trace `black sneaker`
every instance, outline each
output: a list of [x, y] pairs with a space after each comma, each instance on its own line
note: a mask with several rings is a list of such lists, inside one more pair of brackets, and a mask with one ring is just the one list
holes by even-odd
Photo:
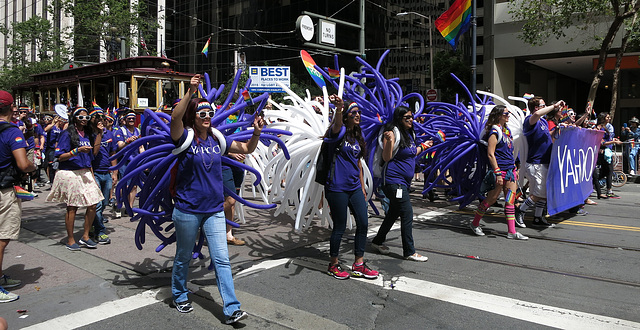
[[228, 324], [233, 324], [241, 320], [246, 318], [248, 315], [249, 314], [244, 311], [240, 310], [236, 310], [231, 316], [226, 319], [225, 323]]
[[524, 222], [524, 213], [526, 212], [521, 211], [519, 207], [516, 207], [515, 210], [515, 223], [518, 227], [525, 228], [526, 228], [526, 224]]
[[180, 302], [176, 302], [174, 301], [175, 306], [178, 311], [182, 313], [188, 313], [194, 310], [190, 302], [188, 301]]
[[534, 219], [532, 225], [533, 227], [546, 228], [551, 228], [555, 227], [555, 224], [551, 223], [548, 223], [544, 218], [538, 217], [534, 217]]

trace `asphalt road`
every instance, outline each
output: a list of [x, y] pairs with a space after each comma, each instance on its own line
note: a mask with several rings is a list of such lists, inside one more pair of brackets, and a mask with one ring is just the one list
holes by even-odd
[[[467, 227], [472, 219], [474, 206], [464, 210], [442, 200], [431, 203], [414, 193], [414, 237], [418, 251], [430, 258], [425, 264], [402, 260], [399, 230], [393, 230], [388, 237], [391, 255], [377, 255], [369, 246], [365, 258], [369, 266], [383, 274], [376, 280], [350, 279], [341, 282], [327, 275], [329, 230], [318, 225], [298, 234], [292, 230], [293, 221], [284, 216], [274, 217], [267, 211], [247, 210], [247, 224], [236, 231], [237, 236], [248, 241], [245, 247], [229, 247], [237, 295], [250, 316], [235, 328], [302, 329], [350, 328], [371, 329], [432, 328], [467, 329], [490, 328], [541, 328], [545, 327], [591, 329], [640, 328], [640, 226], [638, 218], [640, 185], [628, 184], [616, 190], [621, 199], [597, 200], [597, 206], [586, 206], [589, 215], [556, 219], [557, 227], [543, 230], [526, 228], [518, 230], [531, 238], [527, 241], [506, 240], [506, 225], [500, 209], [494, 207], [482, 222], [486, 237], [475, 237]], [[145, 329], [186, 329], [225, 328], [214, 274], [206, 269], [210, 260], [196, 260], [191, 267], [190, 288], [195, 311], [183, 315], [170, 307], [170, 273], [174, 251], [171, 245], [157, 254], [154, 250], [159, 241], [148, 234], [143, 250], [136, 249], [132, 241], [136, 225], [126, 218], [114, 219], [107, 224], [113, 243], [96, 249], [71, 252], [64, 248], [64, 207], [43, 202], [46, 190], [35, 201], [25, 203], [21, 238], [8, 246], [4, 261], [4, 272], [24, 283], [13, 291], [22, 297], [17, 301], [0, 305], [0, 315], [7, 319], [11, 329]], [[344, 239], [341, 259], [346, 266], [352, 263], [352, 240]], [[381, 222], [381, 218], [371, 217], [370, 223], [371, 236]], [[79, 236], [82, 223], [79, 216], [76, 222]]]

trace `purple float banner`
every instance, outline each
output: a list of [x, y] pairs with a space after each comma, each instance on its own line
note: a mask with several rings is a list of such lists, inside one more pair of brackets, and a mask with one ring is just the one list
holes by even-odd
[[583, 204], [593, 190], [592, 175], [597, 161], [600, 145], [604, 132], [596, 130], [573, 127], [561, 127], [559, 135], [554, 143], [547, 178], [547, 201], [548, 213], [552, 215]]

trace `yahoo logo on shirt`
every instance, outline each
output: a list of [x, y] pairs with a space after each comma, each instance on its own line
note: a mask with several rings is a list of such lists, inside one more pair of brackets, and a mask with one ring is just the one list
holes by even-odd
[[90, 142], [85, 140], [81, 140], [80, 142], [79, 140], [79, 146], [91, 146]]
[[219, 154], [221, 153], [220, 146], [218, 145], [212, 146], [214, 147], [199, 145], [192, 145], [191, 148], [191, 152], [194, 154], [202, 153], [206, 154], [210, 154], [214, 153], [215, 154]]
[[361, 149], [359, 145], [360, 144], [351, 144], [347, 141], [345, 139], [344, 146], [350, 148], [352, 148], [351, 149], [355, 155], [359, 153]]

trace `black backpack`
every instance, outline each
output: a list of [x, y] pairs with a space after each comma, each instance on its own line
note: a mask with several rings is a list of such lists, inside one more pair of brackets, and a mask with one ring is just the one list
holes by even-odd
[[[0, 189], [5, 189], [13, 186], [17, 183], [21, 181], [21, 172], [16, 169], [16, 166], [13, 161], [8, 167], [0, 171]], [[11, 124], [3, 121], [0, 125], [0, 133], [9, 128], [15, 125]]]
[[315, 182], [321, 185], [325, 185], [329, 176], [330, 172], [335, 168], [334, 164], [335, 156], [338, 150], [342, 144], [344, 139], [344, 138], [339, 141], [332, 143], [328, 143], [323, 141], [317, 161], [316, 166], [316, 171]]

